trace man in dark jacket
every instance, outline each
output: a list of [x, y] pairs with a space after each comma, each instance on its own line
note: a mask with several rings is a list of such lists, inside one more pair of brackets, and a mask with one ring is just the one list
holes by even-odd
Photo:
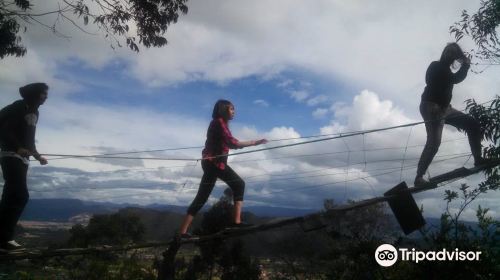
[[39, 161], [41, 165], [47, 164], [47, 160], [38, 153], [35, 144], [35, 133], [39, 115], [38, 108], [44, 103], [48, 96], [48, 86], [44, 83], [34, 83], [23, 86], [19, 90], [22, 99], [14, 102], [0, 110], [0, 162], [5, 183], [0, 204], [0, 251], [6, 251], [20, 249], [22, 246], [13, 240], [14, 230], [28, 200], [29, 196], [27, 188], [27, 173], [29, 162], [29, 157], [32, 156]]
[[[453, 108], [450, 104], [452, 97], [452, 92], [454, 85], [461, 82], [466, 78], [470, 65], [470, 60], [465, 54], [457, 43], [450, 43], [443, 50], [440, 60], [432, 62], [428, 67], [425, 78], [426, 82], [426, 86], [422, 95], [420, 106], [420, 112], [424, 120], [427, 134], [427, 140], [418, 164], [417, 173], [414, 182], [415, 186], [421, 186], [429, 183], [423, 177], [437, 152], [441, 143], [442, 133], [444, 124], [448, 124], [466, 132], [468, 137], [472, 155], [476, 166], [489, 162], [489, 160], [482, 157], [482, 147], [481, 143], [483, 136], [479, 122], [469, 115], [461, 112]], [[456, 61], [460, 62], [462, 67], [454, 74], [450, 68]]]

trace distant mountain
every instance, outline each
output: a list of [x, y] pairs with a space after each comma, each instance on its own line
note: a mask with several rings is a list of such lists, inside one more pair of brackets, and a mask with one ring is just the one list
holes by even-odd
[[258, 216], [265, 217], [295, 217], [302, 216], [316, 212], [320, 211], [322, 209], [303, 209], [285, 208], [279, 207], [259, 206], [251, 206], [243, 208], [244, 210], [252, 213]]
[[[182, 206], [155, 204], [145, 206], [130, 204], [117, 204], [106, 202], [101, 202], [85, 201], [74, 199], [31, 199], [23, 213], [22, 220], [43, 221], [68, 222], [72, 217], [84, 214], [100, 214], [117, 212], [121, 209], [130, 207], [163, 211], [181, 214], [185, 214], [187, 206]], [[244, 207], [244, 211], [250, 212], [258, 216], [269, 217], [292, 217], [301, 216], [319, 211], [315, 209], [298, 209], [278, 207], [256, 206]], [[207, 204], [206, 208], [211, 207]]]
[[[162, 221], [169, 220], [175, 224], [179, 224], [183, 215], [185, 214], [187, 207], [183, 206], [153, 204], [144, 206], [129, 204], [117, 204], [106, 202], [99, 202], [85, 201], [74, 199], [31, 199], [28, 204], [21, 219], [31, 221], [66, 222], [74, 222], [78, 221], [83, 217], [87, 217], [96, 214], [114, 213], [126, 208], [137, 210], [126, 210], [129, 211], [134, 211], [140, 214], [145, 219], [149, 219], [153, 225], [155, 223], [162, 227]], [[244, 212], [249, 212], [259, 217], [293, 217], [302, 216], [319, 211], [319, 209], [298, 209], [279, 207], [257, 206], [244, 207]], [[440, 218], [425, 217], [427, 226], [431, 229], [439, 228]], [[420, 234], [417, 231], [408, 236], [410, 238], [419, 238]], [[466, 225], [476, 228], [477, 222], [465, 222]], [[172, 229], [165, 228], [165, 232], [170, 232]], [[389, 215], [392, 220], [397, 224], [393, 216]], [[207, 204], [206, 209], [211, 206]]]
[[65, 222], [70, 220], [71, 217], [87, 213], [90, 214], [96, 214], [116, 212], [123, 207], [118, 207], [118, 205], [107, 203], [103, 203], [87, 202], [75, 199], [31, 199], [28, 203], [24, 212], [21, 218], [22, 220], [43, 221]]

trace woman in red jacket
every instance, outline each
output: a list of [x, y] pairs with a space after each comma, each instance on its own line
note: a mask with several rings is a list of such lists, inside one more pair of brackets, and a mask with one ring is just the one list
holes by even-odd
[[226, 182], [233, 192], [234, 208], [234, 214], [233, 227], [241, 227], [249, 225], [241, 222], [241, 208], [242, 210], [245, 183], [231, 167], [227, 163], [227, 155], [230, 149], [236, 149], [268, 143], [266, 139], [246, 141], [240, 141], [233, 137], [228, 126], [228, 122], [233, 119], [235, 112], [234, 106], [230, 101], [224, 100], [218, 100], [214, 107], [212, 115], [212, 120], [208, 128], [207, 137], [202, 155], [203, 159], [201, 163], [204, 173], [202, 177], [198, 192], [195, 198], [188, 209], [180, 230], [181, 237], [190, 237], [187, 231], [192, 222], [195, 215], [204, 205], [213, 189], [217, 179], [218, 178]]

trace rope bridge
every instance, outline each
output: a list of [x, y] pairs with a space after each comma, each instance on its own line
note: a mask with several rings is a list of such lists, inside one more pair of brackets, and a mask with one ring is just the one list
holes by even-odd
[[306, 224], [311, 221], [314, 225], [320, 223], [312, 229], [306, 229], [306, 231], [319, 229], [326, 225], [321, 221], [329, 219], [340, 213], [365, 207], [395, 199], [402, 195], [417, 193], [434, 189], [447, 184], [447, 182], [466, 177], [471, 175], [500, 165], [500, 159], [487, 164], [468, 169], [462, 167], [446, 173], [430, 178], [429, 183], [425, 185], [410, 188], [385, 195], [355, 202], [350, 204], [340, 205], [326, 211], [293, 218], [282, 219], [246, 228], [236, 229], [228, 229], [213, 234], [185, 239], [181, 239], [175, 238], [168, 242], [161, 242], [122, 246], [118, 247], [108, 246], [104, 246], [88, 248], [70, 248], [47, 250], [49, 249], [39, 249], [15, 252], [4, 255], [0, 255], [0, 261], [9, 261], [23, 259], [32, 259], [76, 255], [84, 255], [133, 250], [136, 249], [158, 247], [170, 247], [166, 252], [174, 250], [177, 251], [181, 244], [197, 243], [212, 240], [233, 238], [265, 231], [293, 224]]

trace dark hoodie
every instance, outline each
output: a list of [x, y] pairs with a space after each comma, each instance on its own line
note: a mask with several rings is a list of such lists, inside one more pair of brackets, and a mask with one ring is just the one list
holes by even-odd
[[459, 83], [465, 79], [470, 66], [469, 64], [462, 64], [460, 69], [455, 73], [452, 72], [448, 64], [440, 61], [434, 61], [429, 66], [426, 73], [426, 86], [421, 99], [423, 101], [429, 101], [437, 104], [444, 108], [448, 107], [452, 98], [453, 85]]
[[16, 101], [0, 110], [0, 147], [2, 151], [17, 152], [18, 148], [23, 148], [27, 149], [34, 154], [38, 154], [35, 143], [35, 139], [36, 125], [39, 117], [38, 106], [34, 105], [35, 101], [39, 97], [41, 93], [47, 90], [47, 86], [42, 83], [36, 83], [34, 84], [30, 84], [20, 88], [20, 93], [23, 98], [24, 99]]

